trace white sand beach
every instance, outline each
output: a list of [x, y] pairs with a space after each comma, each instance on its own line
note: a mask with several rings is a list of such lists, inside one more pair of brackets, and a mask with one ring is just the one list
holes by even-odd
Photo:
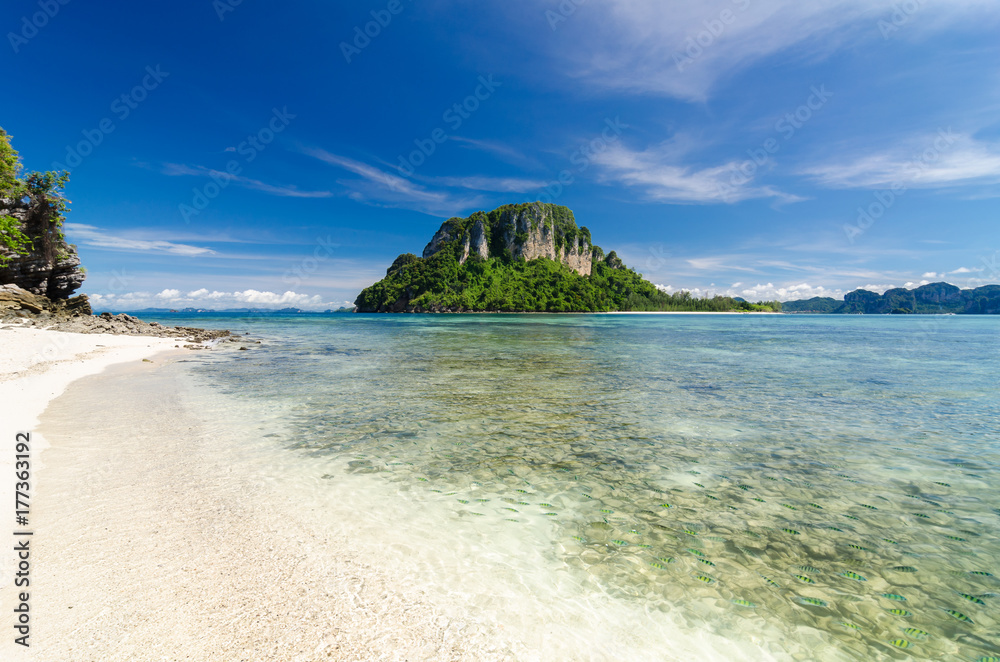
[[[65, 333], [9, 325], [0, 327], [0, 400], [4, 414], [0, 422], [0, 476], [0, 501], [12, 504], [14, 496], [13, 482], [15, 437], [19, 433], [32, 433], [32, 470], [43, 467], [39, 453], [48, 446], [43, 436], [35, 434], [39, 417], [51, 402], [63, 392], [70, 383], [85, 376], [98, 373], [109, 365], [127, 362], [141, 362], [153, 355], [175, 347], [180, 343], [173, 339], [96, 334], [92, 335]], [[0, 554], [0, 575], [6, 584], [14, 558]], [[9, 538], [4, 538], [4, 548], [8, 547]]]
[[[179, 344], [176, 340], [117, 336], [64, 334], [30, 329], [0, 328], [0, 401], [4, 402], [0, 469], [3, 503], [13, 503], [14, 439], [18, 432], [32, 433], [31, 589], [13, 588], [14, 553], [3, 553], [0, 659], [57, 661], [296, 660], [531, 659], [496, 649], [477, 624], [442, 616], [423, 595], [401, 592], [363, 561], [346, 540], [331, 540], [291, 516], [294, 507], [253, 474], [234, 475], [231, 458], [212, 449], [213, 432], [195, 418], [186, 419], [167, 381], [156, 378], [164, 363], [188, 356], [187, 350], [163, 353]], [[17, 591], [30, 590], [31, 631], [28, 650], [13, 643], [12, 628]], [[14, 549], [10, 525], [4, 528], [3, 549]]]

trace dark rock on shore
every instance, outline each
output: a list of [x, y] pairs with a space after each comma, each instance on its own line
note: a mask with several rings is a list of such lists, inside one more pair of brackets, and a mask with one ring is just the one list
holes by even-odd
[[51, 299], [46, 296], [31, 292], [13, 284], [0, 285], [0, 314], [11, 312], [22, 311], [32, 314], [48, 313], [59, 316], [92, 315], [92, 310], [88, 299], [85, 295], [81, 295], [67, 299]]
[[47, 205], [6, 200], [0, 200], [0, 213], [15, 219], [23, 232], [31, 241], [31, 249], [23, 253], [17, 253], [0, 246], [0, 283], [15, 285], [32, 294], [44, 296], [54, 300], [68, 299], [82, 284], [86, 276], [74, 245], [68, 244], [61, 233], [54, 231], [51, 209]]
[[188, 327], [167, 327], [155, 322], [148, 323], [127, 314], [112, 315], [106, 312], [94, 317], [86, 295], [60, 300], [52, 300], [45, 296], [32, 293], [14, 285], [0, 285], [0, 323], [17, 322], [25, 326], [40, 327], [63, 332], [97, 334], [102, 333], [124, 335], [179, 338], [198, 343], [232, 336], [229, 330], [210, 330]]
[[201, 342], [232, 336], [229, 330], [211, 330], [189, 327], [167, 327], [155, 322], [148, 323], [127, 314], [114, 315], [106, 312], [98, 316], [78, 316], [60, 320], [50, 327], [53, 330], [78, 333], [102, 333], [141, 336], [170, 337], [183, 338], [191, 342]]

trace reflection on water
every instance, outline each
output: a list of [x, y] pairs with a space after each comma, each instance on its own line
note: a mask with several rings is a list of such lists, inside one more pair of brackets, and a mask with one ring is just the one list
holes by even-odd
[[997, 472], [1000, 447], [996, 320], [949, 318], [929, 331], [900, 318], [636, 316], [533, 316], [345, 317], [322, 320], [261, 321], [253, 332], [272, 338], [259, 349], [211, 366], [211, 379], [243, 398], [280, 401], [291, 407], [285, 423], [290, 446], [335, 461], [349, 476], [376, 478], [422, 508], [442, 510], [485, 531], [544, 531], [554, 559], [573, 568], [610, 596], [669, 613], [693, 630], [707, 629], [739, 641], [764, 631], [792, 659], [848, 659], [989, 660], [1000, 655], [1000, 483]]

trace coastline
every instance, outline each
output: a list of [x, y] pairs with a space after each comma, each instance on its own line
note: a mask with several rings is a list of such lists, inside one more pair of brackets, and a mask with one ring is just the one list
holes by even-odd
[[[579, 610], [580, 579], [566, 568], [551, 575], [543, 550], [525, 546], [520, 533], [482, 537], [466, 519], [446, 519], [402, 498], [391, 513], [369, 511], [368, 505], [386, 496], [381, 481], [352, 480], [321, 456], [308, 461], [266, 432], [287, 432], [267, 422], [267, 412], [231, 408], [231, 400], [202, 391], [188, 369], [175, 363], [199, 358], [190, 352], [162, 352], [174, 342], [132, 338], [127, 347], [88, 357], [87, 346], [130, 340], [122, 337], [74, 336], [82, 345], [65, 348], [73, 373], [55, 363], [35, 377], [51, 389], [31, 438], [51, 441], [43, 454], [33, 447], [31, 650], [13, 644], [13, 635], [0, 639], [0, 659], [152, 662], [165, 659], [262, 661], [267, 660], [603, 660], [620, 653], [635, 660], [670, 659], [772, 659], [712, 635], [684, 636], [669, 619], [598, 591], [589, 608]], [[451, 551], [465, 561], [450, 565], [423, 532], [445, 528], [461, 543]], [[10, 625], [16, 603], [11, 586], [0, 591], [0, 623]], [[39, 331], [25, 343], [45, 341], [52, 332]], [[9, 388], [33, 377], [0, 381]]]
[[[404, 573], [385, 572], [357, 550], [359, 540], [331, 537], [329, 528], [317, 525], [269, 470], [286, 449], [248, 439], [247, 447], [234, 452], [233, 431], [191, 407], [171, 363], [189, 357], [189, 352], [163, 352], [175, 346], [175, 340], [68, 334], [0, 328], [5, 381], [0, 382], [0, 397], [16, 397], [18, 416], [4, 423], [4, 461], [13, 457], [14, 430], [32, 432], [31, 570], [31, 649], [15, 645], [11, 635], [0, 640], [1, 659], [124, 661], [187, 660], [396, 659], [532, 659], [520, 645], [501, 642], [492, 626], [442, 608], [421, 590], [406, 585]], [[32, 367], [23, 353], [11, 360], [14, 346], [37, 353], [54, 342], [64, 343], [58, 358]], [[0, 620], [9, 631], [17, 601], [10, 581], [0, 590]], [[11, 476], [13, 462], [0, 470]]]
[[[98, 373], [112, 365], [125, 362], [138, 363], [178, 347], [178, 342], [173, 339], [102, 334], [80, 334], [5, 325], [0, 325], [0, 400], [3, 404], [4, 415], [0, 424], [0, 476], [0, 502], [14, 504], [14, 453], [17, 433], [31, 433], [31, 474], [33, 480], [44, 466], [40, 451], [49, 447], [44, 437], [37, 433], [40, 418], [49, 405], [65, 391], [70, 384], [89, 375]], [[6, 596], [12, 587], [11, 574], [15, 559], [9, 553], [0, 556], [0, 577], [5, 578], [0, 588]], [[14, 538], [8, 528], [0, 537], [4, 549], [13, 549]], [[31, 484], [33, 497], [37, 484]]]
[[[0, 401], [4, 402], [7, 413], [2, 422], [0, 449], [4, 454], [0, 459], [0, 471], [10, 464], [14, 433], [32, 431], [37, 428], [40, 416], [52, 401], [60, 395], [74, 381], [99, 372], [114, 364], [147, 360], [156, 355], [180, 347], [178, 339], [104, 334], [80, 334], [33, 328], [0, 325]], [[0, 498], [6, 495], [2, 490], [11, 486], [4, 484], [0, 488]]]
[[[0, 485], [0, 502], [13, 505], [15, 498], [15, 447], [19, 433], [30, 433], [30, 503], [29, 526], [18, 529], [31, 529], [38, 484], [37, 480], [45, 465], [42, 451], [50, 447], [48, 443], [38, 432], [39, 420], [51, 403], [76, 381], [119, 363], [136, 363], [150, 367], [152, 358], [174, 349], [179, 345], [175, 339], [101, 334], [80, 334], [5, 325], [0, 325], [0, 400], [3, 404], [4, 415], [0, 424]], [[5, 614], [13, 614], [14, 604], [8, 604], [14, 593], [15, 554], [0, 554], [0, 593]], [[6, 528], [0, 539], [3, 549], [14, 549], [16, 539], [11, 528]], [[12, 637], [4, 637], [0, 650], [10, 650]]]
[[786, 314], [781, 312], [767, 311], [611, 311], [602, 313], [592, 313], [600, 315], [781, 315]]

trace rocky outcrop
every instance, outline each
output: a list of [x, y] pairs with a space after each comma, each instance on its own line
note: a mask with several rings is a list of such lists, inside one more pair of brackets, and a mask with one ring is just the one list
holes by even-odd
[[422, 257], [426, 259], [437, 253], [453, 241], [463, 241], [460, 263], [464, 263], [473, 252], [486, 260], [490, 256], [488, 239], [486, 226], [482, 219], [478, 219], [467, 228], [467, 219], [453, 218], [445, 222], [432, 238], [423, 251]]
[[23, 254], [17, 254], [0, 245], [0, 285], [12, 284], [33, 294], [44, 296], [52, 300], [67, 300], [82, 284], [85, 278], [75, 246], [67, 243], [55, 223], [51, 220], [47, 209], [44, 205], [32, 206], [0, 200], [0, 214], [16, 219], [22, 231], [31, 242], [31, 247]]
[[14, 285], [0, 285], [0, 323], [44, 328], [59, 331], [91, 334], [95, 333], [182, 338], [192, 342], [201, 342], [232, 336], [228, 330], [209, 330], [187, 327], [167, 327], [155, 322], [148, 323], [127, 314], [112, 315], [106, 312], [94, 317], [87, 296], [82, 295], [62, 300], [52, 300], [44, 296], [31, 293]]
[[156, 322], [148, 323], [127, 314], [114, 315], [106, 312], [98, 316], [87, 316], [61, 320], [49, 328], [59, 331], [90, 334], [95, 333], [106, 334], [179, 338], [185, 339], [191, 342], [201, 342], [232, 337], [231, 331], [225, 330], [210, 330], [188, 327], [167, 327]]
[[479, 211], [467, 218], [452, 218], [444, 222], [424, 249], [422, 258], [429, 258], [457, 241], [462, 243], [458, 260], [463, 263], [474, 253], [483, 258], [508, 256], [513, 259], [533, 260], [539, 258], [547, 258], [562, 262], [580, 274], [586, 276], [592, 274], [594, 253], [589, 230], [577, 227], [572, 212], [564, 207], [537, 202], [517, 205], [507, 205], [488, 213]]
[[93, 313], [88, 299], [85, 295], [81, 295], [67, 299], [51, 299], [43, 295], [33, 293], [12, 284], [0, 285], [0, 316], [7, 318], [26, 317], [43, 314], [59, 317], [89, 316]]

